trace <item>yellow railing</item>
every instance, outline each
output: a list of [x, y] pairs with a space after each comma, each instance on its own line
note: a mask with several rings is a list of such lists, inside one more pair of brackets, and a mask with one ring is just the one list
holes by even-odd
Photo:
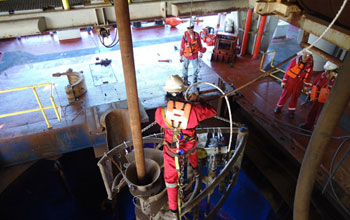
[[[270, 63], [271, 68], [274, 68], [275, 66], [273, 64], [276, 53], [276, 50], [272, 50], [270, 51], [269, 51], [263, 54], [263, 56], [261, 60], [260, 67], [260, 71], [265, 72], [266, 72], [262, 67], [264, 62], [265, 56], [266, 55], [272, 53], [273, 53], [273, 56]], [[275, 68], [277, 69], [275, 70], [274, 71], [270, 73], [270, 76], [278, 80], [282, 81], [282, 79], [274, 75], [274, 74], [278, 72], [282, 72], [285, 73], [285, 71], [279, 68]]]
[[[53, 94], [52, 89], [53, 91], [53, 84], [51, 83], [43, 83], [45, 84], [40, 84], [31, 86], [27, 86], [18, 88], [4, 90], [0, 90], [0, 94], [3, 93], [18, 91], [28, 89], [32, 89], [34, 93], [36, 99], [39, 106], [39, 108], [32, 109], [5, 114], [0, 115], [0, 119], [1, 118], [28, 113], [37, 111], [41, 111], [47, 124], [48, 128], [51, 128], [51, 126], [50, 122], [49, 122], [44, 110], [53, 108], [55, 111], [58, 121], [61, 121], [61, 118], [57, 108], [60, 106], [56, 105], [52, 94]], [[42, 87], [44, 86], [50, 86], [50, 101], [51, 99], [52, 106], [43, 107], [40, 100], [36, 90], [37, 87]]]

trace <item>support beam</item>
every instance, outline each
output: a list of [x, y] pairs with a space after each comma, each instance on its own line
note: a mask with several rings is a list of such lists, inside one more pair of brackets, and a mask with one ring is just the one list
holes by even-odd
[[[283, 20], [303, 30], [316, 36], [320, 36], [322, 34], [329, 24], [329, 23], [317, 18], [300, 14], [301, 13], [295, 13], [288, 17], [277, 15], [278, 18]], [[324, 35], [323, 39], [329, 41], [337, 46], [346, 50], [350, 50], [350, 31], [340, 27], [333, 25], [328, 32]]]
[[[43, 23], [47, 26], [39, 33], [66, 29], [90, 27], [104, 25], [111, 25], [116, 23], [116, 19], [114, 7], [107, 1], [109, 3], [97, 4], [98, 5], [71, 6], [69, 10], [63, 10], [59, 8], [54, 10], [46, 11], [42, 9], [37, 9], [20, 11], [16, 11], [12, 14], [5, 12], [0, 12], [0, 22], [4, 22], [11, 26], [14, 20], [28, 20], [40, 17], [43, 19]], [[136, 1], [129, 4], [129, 13], [131, 21], [144, 21], [157, 20], [168, 17], [175, 16], [189, 16], [192, 8], [192, 14], [197, 16], [202, 15], [215, 14], [219, 12], [227, 12], [235, 10], [239, 10], [248, 9], [249, 4], [247, 0], [226, 0], [212, 1], [208, 0], [196, 1], [192, 2], [192, 7], [190, 1], [184, 0], [173, 1], [175, 0], [162, 1], [150, 0], [148, 1], [136, 2]], [[5, 34], [0, 30], [0, 39], [5, 38], [9, 38], [15, 36], [23, 36], [22, 32], [14, 31]], [[33, 30], [29, 33], [25, 35], [38, 34], [36, 30]]]
[[[341, 66], [343, 65], [343, 62], [340, 60], [329, 54], [318, 48], [314, 46], [313, 47], [309, 49], [314, 53], [329, 61], [330, 61], [340, 67]], [[308, 43], [302, 43], [299, 45], [303, 48], [305, 48], [309, 46], [311, 45]]]
[[346, 107], [349, 101], [350, 93], [349, 80], [350, 82], [350, 54], [348, 53], [343, 65], [340, 69], [337, 79], [325, 104], [318, 121], [307, 148], [300, 171], [295, 195], [293, 216], [295, 220], [305, 220], [309, 219], [309, 215], [310, 199], [317, 172], [320, 168], [324, 153], [334, 131], [337, 126], [338, 122]]
[[124, 77], [127, 97], [130, 122], [133, 144], [135, 153], [135, 157], [136, 167], [138, 179], [141, 184], [144, 182], [146, 174], [142, 135], [141, 130], [141, 125], [139, 105], [138, 98], [137, 86], [134, 61], [133, 48], [131, 33], [129, 11], [128, 0], [116, 0], [114, 5], [117, 21], [121, 55], [123, 67]]
[[169, 4], [171, 3], [171, 6], [169, 15], [177, 17], [180, 16], [186, 16], [195, 15], [197, 16], [202, 15], [215, 14], [221, 12], [225, 12], [241, 10], [245, 10], [249, 8], [249, 2], [246, 0], [233, 0], [211, 1], [207, 1], [203, 0], [205, 1], [192, 1], [194, 2], [188, 1], [172, 3], [170, 1]]

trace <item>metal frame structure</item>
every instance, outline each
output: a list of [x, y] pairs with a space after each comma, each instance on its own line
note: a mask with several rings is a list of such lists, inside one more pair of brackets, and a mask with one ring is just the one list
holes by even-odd
[[263, 54], [263, 56], [262, 56], [259, 68], [260, 71], [265, 73], [266, 72], [263, 68], [263, 64], [265, 60], [265, 56], [268, 54], [273, 53], [273, 56], [271, 60], [270, 65], [272, 69], [276, 69], [276, 70], [270, 73], [269, 76], [270, 76], [278, 80], [282, 81], [282, 79], [274, 75], [274, 74], [278, 72], [282, 72], [285, 73], [285, 71], [277, 67], [278, 68], [275, 68], [275, 66], [273, 64], [276, 53], [276, 50], [273, 50], [269, 51]]
[[[228, 158], [226, 163], [217, 176], [212, 181], [208, 182], [206, 187], [202, 190], [200, 189], [201, 183], [201, 178], [196, 178], [196, 182], [190, 181], [190, 184], [195, 184], [195, 188], [192, 192], [187, 201], [183, 204], [181, 212], [183, 216], [194, 208], [203, 200], [208, 196], [221, 184], [225, 183], [226, 187], [222, 194], [222, 196], [218, 203], [210, 212], [205, 219], [209, 219], [213, 218], [224, 202], [230, 193], [232, 189], [236, 184], [238, 176], [240, 170], [248, 135], [248, 130], [244, 127], [233, 127], [233, 133], [236, 134], [236, 140], [235, 149], [226, 153]], [[124, 178], [125, 174], [120, 175], [118, 174], [113, 174], [111, 167], [111, 158], [114, 158], [113, 164], [118, 165], [120, 168], [127, 167], [130, 161], [123, 158], [126, 151], [132, 149], [133, 143], [132, 141], [128, 141], [117, 146], [108, 152], [99, 160], [98, 164], [109, 200], [112, 200], [120, 190], [120, 189], [126, 185]], [[154, 143], [155, 150], [161, 147], [163, 142], [162, 133], [158, 133], [143, 138], [143, 143]], [[197, 128], [196, 133], [201, 134], [216, 131], [219, 129], [225, 133], [230, 132], [231, 128], [214, 128]], [[202, 148], [209, 153], [214, 151], [210, 148]], [[151, 216], [155, 217], [155, 213]], [[127, 153], [125, 158], [128, 158]]]
[[[104, 27], [116, 24], [116, 16], [114, 6], [108, 2], [103, 4], [93, 4], [76, 7], [72, 6], [69, 10], [59, 9], [48, 11], [43, 11], [42, 9], [23, 11], [16, 11], [12, 14], [5, 12], [0, 13], [0, 30], [1, 28], [0, 39], [5, 38], [18, 37], [26, 35], [39, 34], [46, 32], [66, 29], [90, 27]], [[193, 1], [192, 7], [190, 1], [178, 0], [169, 0], [167, 1], [136, 1], [129, 4], [129, 9], [130, 21], [136, 21], [155, 20], [169, 17], [186, 16], [190, 16], [192, 11], [193, 15], [200, 15], [215, 14], [219, 12], [248, 9], [249, 5], [248, 0], [231, 0], [211, 1], [207, 0]]]

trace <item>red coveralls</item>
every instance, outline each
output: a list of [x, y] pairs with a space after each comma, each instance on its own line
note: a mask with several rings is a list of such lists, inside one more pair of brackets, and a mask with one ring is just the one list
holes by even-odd
[[[312, 130], [314, 125], [317, 121], [324, 104], [325, 103], [322, 103], [317, 100], [314, 100], [312, 104], [310, 109], [308, 113], [304, 123], [307, 129]], [[321, 88], [326, 88], [327, 86], [330, 90], [331, 89], [335, 81], [335, 78], [327, 78], [325, 72], [322, 72], [324, 73], [318, 75], [313, 82], [313, 85], [315, 85], [318, 87], [318, 91], [320, 91]]]
[[314, 62], [309, 60], [306, 64], [305, 69], [311, 68], [310, 73], [309, 71], [308, 75], [306, 71], [302, 71], [299, 75], [299, 77], [294, 78], [290, 77], [287, 73], [290, 69], [296, 65], [297, 65], [296, 60], [298, 59], [300, 63], [301, 61], [301, 56], [298, 57], [293, 59], [290, 63], [287, 69], [282, 82], [287, 84], [286, 85], [283, 89], [282, 93], [278, 102], [276, 106], [277, 109], [282, 109], [284, 105], [291, 96], [291, 99], [288, 108], [288, 112], [291, 113], [295, 112], [298, 100], [303, 88], [304, 83], [306, 87], [310, 87], [311, 85], [310, 80], [311, 82], [312, 74], [313, 63]]
[[[175, 166], [175, 162], [174, 158], [167, 152], [167, 148], [164, 146], [163, 150], [164, 164], [164, 177], [167, 188], [169, 207], [169, 209], [173, 210], [177, 210], [177, 191], [178, 193], [177, 183], [178, 175]], [[199, 122], [216, 115], [216, 111], [211, 105], [192, 104], [187, 126], [187, 129], [182, 129], [181, 133], [188, 136], [192, 137], [196, 136], [195, 129]], [[171, 130], [167, 127], [163, 119], [161, 111], [162, 107], [158, 107], [155, 114], [155, 120], [165, 131], [165, 139], [168, 143], [172, 143], [172, 139], [173, 135]], [[196, 147], [199, 141], [195, 138], [196, 139], [181, 144], [182, 141], [180, 139], [180, 148], [186, 152], [191, 149]], [[192, 153], [188, 155], [189, 162], [191, 163], [192, 167], [196, 168], [198, 164], [197, 152], [196, 149], [193, 149]], [[174, 153], [176, 153], [176, 147], [170, 150]]]
[[[186, 31], [183, 36], [181, 42], [180, 56], [184, 56], [185, 55], [184, 52], [186, 45], [186, 43], [185, 36], [188, 42], [189, 40], [191, 44], [195, 44], [194, 43], [198, 44], [199, 50], [191, 55], [192, 56], [186, 56], [184, 57], [190, 60], [193, 60], [198, 58], [198, 54], [203, 48], [201, 42], [201, 38], [199, 34], [197, 32], [193, 31], [192, 36], [189, 36], [189, 35], [188, 31]], [[193, 41], [196, 40], [196, 42]]]

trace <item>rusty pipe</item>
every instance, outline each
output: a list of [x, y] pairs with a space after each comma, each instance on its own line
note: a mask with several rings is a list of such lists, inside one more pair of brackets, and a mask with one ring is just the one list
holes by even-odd
[[144, 154], [143, 147], [139, 106], [137, 88], [134, 60], [132, 39], [131, 35], [130, 22], [129, 8], [127, 0], [116, 0], [114, 5], [116, 16], [117, 25], [119, 30], [118, 31], [120, 47], [124, 76], [127, 98], [128, 108], [130, 119], [130, 123], [133, 143], [135, 154], [135, 158], [138, 181], [143, 184], [146, 175]]
[[322, 111], [314, 131], [310, 140], [304, 157], [299, 175], [295, 194], [293, 215], [295, 220], [308, 220], [309, 211], [310, 199], [317, 172], [320, 167], [323, 157], [323, 155], [340, 118], [345, 109], [350, 97], [350, 89], [349, 85], [350, 77], [350, 54], [348, 54], [342, 67], [340, 68], [338, 76], [329, 96]]

